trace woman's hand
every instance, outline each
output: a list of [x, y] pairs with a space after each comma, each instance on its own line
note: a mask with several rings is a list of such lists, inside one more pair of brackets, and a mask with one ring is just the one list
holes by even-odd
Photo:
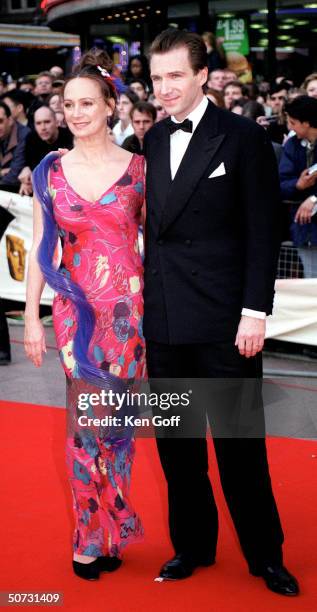
[[36, 367], [41, 367], [43, 358], [42, 355], [43, 352], [47, 353], [46, 347], [44, 327], [40, 320], [36, 320], [25, 320], [24, 346], [26, 354]]

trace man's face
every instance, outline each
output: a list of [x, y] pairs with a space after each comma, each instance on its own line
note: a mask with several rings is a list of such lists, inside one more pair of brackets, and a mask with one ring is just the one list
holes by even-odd
[[268, 103], [269, 105], [272, 109], [272, 113], [274, 114], [278, 114], [282, 111], [284, 103], [286, 99], [287, 95], [287, 91], [284, 89], [278, 92], [271, 94], [269, 98], [268, 99]]
[[42, 76], [37, 79], [36, 80], [36, 87], [35, 92], [36, 90], [36, 95], [48, 94], [52, 92], [52, 81], [50, 77], [46, 76]]
[[56, 119], [54, 113], [48, 108], [42, 107], [35, 112], [34, 117], [34, 126], [36, 131], [38, 135], [43, 141], [48, 142], [54, 142], [58, 135], [58, 129]]
[[237, 80], [237, 75], [234, 71], [227, 69], [228, 70], [224, 70], [224, 86], [229, 82]]
[[239, 86], [233, 85], [228, 85], [225, 90], [224, 97], [225, 106], [228, 110], [230, 108], [233, 101], [238, 99], [242, 97], [242, 90]]
[[151, 128], [154, 122], [152, 116], [147, 113], [143, 113], [137, 110], [134, 110], [132, 118], [132, 124], [136, 137], [142, 142], [144, 138], [145, 133]]
[[0, 108], [0, 140], [5, 140], [8, 136], [10, 132], [12, 125], [12, 117], [7, 117], [5, 112], [3, 108]]
[[217, 91], [222, 91], [225, 84], [225, 74], [223, 70], [215, 70], [210, 73], [208, 81], [208, 87], [215, 89]]
[[288, 127], [290, 130], [294, 130], [298, 138], [302, 139], [307, 138], [308, 138], [310, 129], [310, 126], [308, 122], [302, 122], [297, 119], [293, 118], [288, 115], [287, 116], [287, 123]]
[[151, 61], [151, 75], [153, 83], [154, 94], [169, 115], [174, 115], [177, 120], [181, 121], [186, 118], [191, 111], [198, 105], [203, 96], [202, 87], [207, 80], [208, 72], [207, 67], [194, 74], [193, 70], [190, 63], [188, 49], [184, 46], [165, 53], [153, 55]]

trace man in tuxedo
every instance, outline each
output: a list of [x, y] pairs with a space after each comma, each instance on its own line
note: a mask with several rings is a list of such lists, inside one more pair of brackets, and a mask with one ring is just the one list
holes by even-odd
[[[202, 88], [208, 77], [206, 49], [199, 35], [176, 30], [166, 30], [157, 37], [151, 46], [151, 74], [155, 96], [171, 117], [158, 123], [145, 135], [145, 151], [147, 162], [147, 207], [144, 299], [145, 303], [144, 332], [147, 343], [147, 360], [150, 379], [220, 378], [249, 379], [262, 377], [261, 351], [264, 343], [266, 314], [271, 314], [278, 247], [277, 217], [279, 204], [279, 182], [274, 154], [264, 129], [255, 123], [214, 106], [203, 94]], [[299, 589], [296, 579], [283, 567], [282, 552], [283, 534], [271, 486], [264, 437], [227, 437], [219, 435], [214, 441], [223, 490], [251, 574], [263, 577], [269, 589], [284, 595], [296, 595]], [[176, 555], [161, 568], [160, 578], [170, 580], [186, 578], [199, 566], [212, 565], [215, 561], [218, 526], [217, 511], [209, 478], [206, 438], [199, 435], [190, 438], [186, 436], [178, 438], [157, 437], [158, 450], [168, 486], [170, 535]]]

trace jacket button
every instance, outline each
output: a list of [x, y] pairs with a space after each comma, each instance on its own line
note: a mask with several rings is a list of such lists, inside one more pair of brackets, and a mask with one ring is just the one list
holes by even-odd
[[188, 246], [191, 246], [192, 242], [190, 239], [186, 239], [188, 240], [185, 240], [185, 244]]
[[156, 268], [152, 268], [151, 273], [152, 271], [152, 275], [157, 275], [158, 271]]
[[192, 269], [191, 272], [191, 273], [193, 276], [197, 275], [197, 270], [196, 269]]
[[160, 246], [164, 244], [164, 240], [163, 239], [159, 239], [157, 242], [159, 246], [160, 244]]

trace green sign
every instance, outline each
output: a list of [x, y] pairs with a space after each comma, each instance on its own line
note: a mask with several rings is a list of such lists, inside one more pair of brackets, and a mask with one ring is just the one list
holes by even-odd
[[244, 56], [248, 55], [249, 51], [249, 40], [246, 20], [242, 18], [226, 18], [217, 20], [216, 31], [216, 37], [224, 40], [223, 41], [222, 45], [226, 53], [231, 52], [237, 52]]

